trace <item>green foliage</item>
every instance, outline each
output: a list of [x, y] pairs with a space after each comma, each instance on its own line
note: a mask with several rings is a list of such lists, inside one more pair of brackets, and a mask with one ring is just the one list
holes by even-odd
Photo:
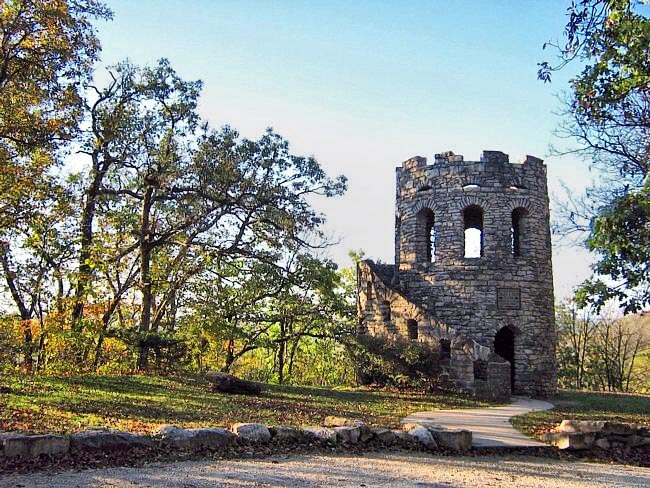
[[35, 201], [47, 193], [47, 171], [56, 161], [57, 155], [78, 132], [79, 124], [83, 117], [83, 88], [92, 76], [92, 65], [98, 58], [100, 46], [90, 19], [109, 19], [112, 13], [100, 2], [95, 0], [76, 1], [60, 0], [2, 0], [0, 7], [0, 125], [0, 227], [12, 227], [24, 217], [29, 216]]
[[173, 332], [160, 332], [150, 331], [142, 332], [138, 330], [130, 329], [116, 329], [108, 332], [106, 337], [118, 339], [131, 352], [131, 357], [135, 357], [142, 349], [146, 350], [152, 363], [151, 370], [161, 373], [168, 373], [182, 371], [189, 361], [186, 344], [184, 338]]
[[359, 383], [367, 385], [392, 386], [403, 388], [433, 388], [436, 384], [436, 380], [441, 372], [440, 363], [440, 350], [432, 345], [423, 342], [413, 341], [400, 337], [387, 337], [364, 335], [351, 342], [348, 346], [357, 369], [357, 376]]
[[647, 62], [647, 50], [650, 43], [650, 20], [647, 16], [647, 10], [639, 0], [580, 0], [571, 4], [568, 10], [569, 20], [565, 29], [565, 45], [546, 43], [559, 49], [560, 63], [554, 66], [547, 62], [540, 63], [539, 77], [545, 81], [550, 81], [551, 72], [562, 68], [574, 59], [582, 60], [585, 64], [583, 71], [572, 80], [572, 88], [575, 96], [573, 108], [594, 121], [604, 122], [613, 107], [645, 92], [649, 84], [650, 67]]
[[589, 249], [598, 254], [599, 258], [594, 269], [598, 276], [606, 277], [607, 281], [597, 278], [586, 281], [578, 291], [577, 296], [579, 304], [593, 303], [598, 309], [602, 308], [608, 300], [615, 299], [623, 306], [626, 313], [635, 313], [650, 304], [650, 238], [650, 188], [647, 184], [642, 189], [617, 198], [594, 220], [590, 237], [587, 243]]
[[636, 312], [649, 303], [647, 274], [648, 240], [647, 229], [649, 224], [647, 175], [650, 168], [650, 156], [647, 143], [650, 129], [650, 66], [647, 53], [650, 49], [650, 22], [648, 6], [636, 0], [581, 0], [572, 2], [568, 10], [569, 19], [565, 29], [566, 43], [562, 45], [554, 44], [560, 56], [560, 63], [554, 66], [547, 62], [541, 63], [539, 77], [548, 81], [552, 72], [575, 60], [583, 64], [583, 70], [571, 80], [571, 91], [567, 101], [565, 119], [559, 134], [577, 141], [577, 147], [570, 151], [579, 154], [600, 173], [599, 184], [590, 186], [583, 197], [569, 197], [569, 202], [561, 207], [564, 223], [558, 227], [563, 234], [570, 234], [576, 231], [582, 235], [588, 234], [587, 247], [599, 255], [593, 278], [585, 282], [578, 294], [580, 304], [592, 303], [599, 309], [610, 299], [620, 300], [627, 312]]
[[[135, 369], [165, 371], [244, 368], [246, 375], [258, 374], [276, 382], [350, 383], [350, 365], [341, 348], [341, 340], [352, 332], [354, 305], [351, 271], [342, 276], [333, 262], [315, 256], [328, 243], [322, 229], [324, 217], [311, 206], [314, 197], [335, 197], [346, 191], [346, 177], [329, 178], [315, 158], [292, 154], [287, 140], [269, 128], [258, 140], [242, 138], [233, 128], [212, 129], [198, 117], [197, 106], [202, 82], [183, 80], [165, 58], [146, 68], [125, 62], [109, 67], [106, 86], [92, 86], [92, 64], [98, 60], [99, 46], [91, 20], [111, 18], [111, 13], [99, 0], [13, 0], [1, 2], [0, 93], [0, 224], [0, 260], [4, 292], [16, 309], [0, 317], [5, 327], [0, 355], [1, 369], [72, 374], [91, 371], [125, 373]], [[64, 161], [71, 146], [86, 159], [81, 171], [64, 179], [50, 169]], [[245, 368], [249, 355], [269, 366], [256, 372]]]

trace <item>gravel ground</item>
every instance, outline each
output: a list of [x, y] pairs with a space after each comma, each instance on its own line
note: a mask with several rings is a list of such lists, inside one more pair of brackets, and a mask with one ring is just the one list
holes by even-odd
[[581, 488], [594, 487], [650, 487], [650, 469], [623, 465], [559, 461], [554, 459], [519, 456], [447, 457], [415, 453], [373, 453], [362, 455], [286, 455], [254, 460], [196, 461], [151, 464], [138, 468], [109, 468], [105, 469], [16, 475], [0, 475], [0, 487], [171, 487], [175, 488], [214, 487], [392, 487], [490, 487], [515, 486], [520, 488], [535, 487]]

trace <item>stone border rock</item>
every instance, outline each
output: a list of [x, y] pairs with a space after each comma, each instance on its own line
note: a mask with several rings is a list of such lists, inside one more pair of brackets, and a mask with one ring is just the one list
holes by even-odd
[[310, 446], [377, 448], [390, 447], [434, 451], [440, 448], [461, 451], [471, 449], [472, 433], [465, 430], [448, 430], [436, 425], [407, 425], [404, 430], [396, 430], [370, 427], [362, 420], [327, 416], [323, 426], [300, 428], [281, 426], [268, 427], [258, 423], [236, 423], [228, 430], [221, 428], [202, 428], [186, 429], [171, 425], [161, 427], [151, 437], [118, 430], [100, 429], [90, 429], [69, 435], [38, 435], [16, 432], [0, 432], [0, 458], [10, 462], [39, 457], [43, 455], [53, 458], [90, 453], [110, 454], [134, 449], [153, 450], [161, 448], [185, 452], [218, 451], [234, 446], [259, 446], [273, 444], [300, 443]]
[[[146, 451], [163, 450], [182, 453], [223, 452], [230, 450], [246, 453], [262, 449], [266, 452], [272, 452], [276, 447], [297, 444], [309, 449], [328, 448], [374, 449], [391, 448], [431, 451], [463, 452], [472, 449], [472, 432], [461, 429], [447, 429], [434, 423], [404, 424], [402, 430], [370, 427], [363, 420], [337, 417], [327, 417], [321, 426], [298, 428], [283, 426], [268, 426], [257, 423], [236, 423], [229, 430], [217, 427], [186, 429], [171, 425], [163, 426], [151, 436], [116, 430], [102, 429], [90, 429], [69, 435], [40, 434], [36, 435], [19, 432], [0, 432], [0, 461], [10, 464], [43, 456], [53, 459], [90, 454], [111, 455], [137, 450]], [[650, 446], [650, 428], [605, 421], [590, 421], [564, 420], [556, 429], [545, 436], [545, 441], [562, 450], [587, 450], [632, 449]]]
[[563, 420], [559, 426], [552, 432], [545, 434], [544, 441], [561, 449], [574, 450], [588, 450], [596, 448], [606, 450], [614, 448], [637, 448], [643, 446], [650, 445], [650, 428], [608, 421], [595, 421]]

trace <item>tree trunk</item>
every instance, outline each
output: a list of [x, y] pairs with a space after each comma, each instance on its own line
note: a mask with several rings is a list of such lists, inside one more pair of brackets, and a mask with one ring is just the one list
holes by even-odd
[[80, 243], [79, 261], [74, 294], [73, 308], [71, 320], [71, 326], [73, 331], [79, 333], [82, 331], [82, 320], [86, 298], [92, 273], [91, 259], [92, 255], [91, 249], [93, 241], [93, 223], [95, 215], [96, 205], [100, 192], [100, 188], [108, 166], [108, 162], [100, 163], [98, 152], [92, 154], [93, 163], [92, 178], [91, 183], [86, 192], [81, 221], [80, 232], [81, 236]]
[[[154, 189], [149, 185], [145, 192], [142, 204], [142, 208], [140, 230], [140, 284], [142, 296], [142, 305], [140, 317], [139, 331], [143, 334], [149, 332], [151, 324], [151, 313], [153, 301], [153, 296], [151, 278], [151, 256], [152, 252], [151, 243], [152, 236], [150, 226], [151, 209], [153, 204], [152, 199]], [[138, 356], [137, 368], [144, 371], [148, 370], [148, 347], [140, 340]]]
[[227, 373], [228, 373], [235, 359], [234, 349], [235, 345], [234, 342], [234, 338], [231, 336], [228, 341], [228, 344], [226, 354], [225, 364], [221, 371]]
[[23, 356], [26, 373], [31, 373], [33, 370], [33, 348], [31, 326], [31, 321], [33, 313], [26, 305], [15, 281], [15, 273], [11, 268], [9, 260], [9, 242], [3, 242], [0, 246], [0, 258], [2, 262], [2, 267], [6, 282], [12, 297], [19, 311], [23, 329]]
[[286, 324], [284, 318], [280, 322], [280, 341], [278, 351], [278, 380], [279, 384], [284, 384], [284, 368], [285, 364], [286, 342], [285, 338], [286, 330]]

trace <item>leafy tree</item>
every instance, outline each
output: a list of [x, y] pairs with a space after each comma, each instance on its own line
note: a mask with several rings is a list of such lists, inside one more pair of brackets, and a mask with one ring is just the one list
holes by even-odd
[[562, 221], [556, 230], [565, 235], [578, 235], [581, 240], [587, 235], [586, 246], [599, 255], [599, 261], [595, 267], [595, 277], [585, 283], [578, 295], [579, 302], [592, 301], [599, 309], [608, 299], [616, 298], [622, 301], [627, 312], [634, 312], [649, 302], [646, 261], [650, 253], [644, 229], [648, 225], [647, 198], [647, 177], [650, 166], [650, 151], [648, 145], [650, 134], [650, 65], [647, 54], [650, 49], [650, 8], [642, 2], [631, 0], [582, 0], [572, 2], [568, 10], [569, 19], [565, 31], [565, 44], [551, 43], [559, 53], [559, 62], [555, 65], [545, 62], [540, 64], [539, 78], [549, 81], [552, 73], [576, 59], [584, 65], [582, 71], [571, 80], [571, 91], [566, 100], [566, 113], [560, 133], [578, 143], [572, 151], [582, 155], [598, 172], [601, 181], [589, 187], [584, 195], [570, 198], [560, 206]]
[[49, 192], [44, 172], [56, 161], [56, 152], [75, 135], [83, 114], [82, 91], [92, 74], [92, 65], [97, 60], [100, 46], [90, 20], [111, 18], [111, 12], [98, 0], [3, 0], [0, 4], [0, 211], [2, 227], [10, 227], [21, 217], [31, 213], [30, 201]]
[[580, 389], [584, 388], [611, 391], [630, 391], [635, 388], [644, 388], [641, 376], [644, 372], [638, 368], [638, 357], [650, 344], [647, 327], [639, 315], [631, 315], [627, 317], [620, 317], [610, 308], [597, 315], [593, 307], [589, 306], [582, 308], [575, 302], [568, 302], [559, 306], [556, 312], [556, 322], [558, 326], [558, 338], [557, 359], [560, 384], [565, 387]]
[[[103, 205], [103, 211], [114, 215], [140, 209], [140, 219], [131, 219], [142, 238], [134, 240], [126, 239], [125, 246], [117, 255], [108, 259], [117, 259], [137, 249], [146, 259], [140, 263], [140, 277], [145, 293], [145, 304], [150, 303], [149, 281], [150, 253], [154, 243], [150, 241], [149, 228], [155, 186], [161, 184], [167, 175], [162, 173], [166, 160], [174, 159], [170, 153], [174, 138], [184, 137], [192, 132], [199, 120], [195, 110], [201, 82], [184, 82], [178, 76], [164, 58], [155, 67], [140, 69], [128, 63], [123, 63], [110, 69], [111, 81], [105, 89], [94, 88], [97, 97], [89, 107], [90, 129], [85, 138], [82, 151], [91, 158], [90, 172], [84, 177], [85, 185], [80, 221], [80, 238], [79, 267], [76, 279], [72, 328], [81, 333], [83, 312], [96, 264], [97, 250], [94, 239], [94, 226], [99, 205]], [[150, 306], [144, 306], [142, 314], [148, 325]], [[125, 290], [115, 296], [119, 299]]]
[[641, 189], [617, 198], [594, 219], [590, 236], [587, 242], [588, 248], [600, 257], [594, 268], [596, 276], [586, 281], [579, 289], [576, 296], [579, 304], [584, 305], [588, 302], [594, 303], [597, 309], [601, 309], [608, 300], [615, 299], [623, 306], [626, 313], [633, 313], [641, 310], [650, 303], [650, 190], [647, 185]]
[[598, 317], [590, 307], [582, 308], [578, 307], [575, 302], [568, 301], [561, 304], [556, 310], [556, 321], [558, 332], [558, 344], [557, 349], [558, 375], [561, 386], [569, 388], [581, 389], [586, 387], [593, 386], [593, 379], [590, 374], [594, 370], [593, 363], [596, 331], [598, 324]]
[[[70, 231], [72, 222], [72, 204], [69, 193], [58, 185], [52, 185], [52, 194], [46, 199], [40, 201], [36, 211], [25, 217], [13, 227], [3, 229], [2, 236], [4, 240], [0, 241], [0, 263], [3, 276], [4, 286], [15, 306], [19, 316], [23, 333], [22, 353], [24, 369], [32, 373], [34, 358], [38, 358], [37, 369], [42, 368], [45, 358], [45, 344], [47, 332], [46, 321], [47, 314], [58, 315], [63, 313], [67, 291], [66, 278], [74, 254], [74, 250], [64, 244], [71, 239]], [[34, 322], [39, 323], [40, 334], [36, 345], [33, 335]]]

